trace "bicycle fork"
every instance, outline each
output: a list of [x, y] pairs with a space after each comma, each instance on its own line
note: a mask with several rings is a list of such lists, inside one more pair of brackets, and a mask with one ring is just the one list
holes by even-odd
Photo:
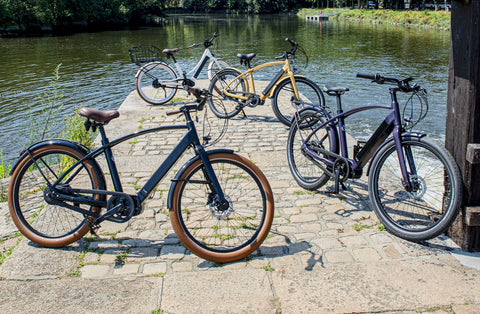
[[[198, 182], [201, 183], [207, 183], [211, 191], [209, 195], [208, 202], [211, 206], [215, 206], [219, 211], [223, 212], [229, 209], [230, 203], [227, 199], [220, 185], [217, 177], [214, 171], [208, 155], [204, 148], [200, 143], [198, 136], [199, 135], [195, 135], [193, 143], [194, 149], [197, 154], [200, 158], [203, 164], [202, 171], [204, 175], [206, 182]], [[185, 111], [184, 113], [190, 130], [192, 130], [196, 133], [191, 117], [188, 111]]]
[[227, 196], [224, 194], [217, 177], [210, 162], [208, 155], [204, 149], [202, 147], [196, 149], [201, 159], [203, 164], [202, 171], [206, 179], [206, 183], [209, 185], [211, 192], [208, 198], [208, 203], [212, 206], [216, 207], [221, 213], [229, 209], [231, 203], [227, 200]]

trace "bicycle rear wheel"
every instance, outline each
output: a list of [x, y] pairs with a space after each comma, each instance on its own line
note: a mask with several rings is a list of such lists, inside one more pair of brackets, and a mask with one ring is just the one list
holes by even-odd
[[281, 82], [277, 87], [272, 98], [272, 108], [276, 117], [285, 125], [290, 126], [293, 115], [299, 110], [307, 106], [324, 107], [325, 103], [324, 95], [320, 89], [315, 83], [308, 79], [303, 77], [295, 77], [295, 84], [300, 98], [295, 96], [293, 85], [291, 80], [287, 79]]
[[[32, 241], [42, 246], [49, 247], [59, 247], [67, 245], [76, 241], [85, 235], [90, 229], [87, 223], [89, 218], [85, 215], [54, 203], [55, 198], [50, 191], [50, 185], [65, 171], [85, 155], [81, 152], [68, 146], [52, 144], [34, 149], [20, 160], [11, 177], [8, 192], [8, 201], [11, 215], [14, 222], [22, 234]], [[73, 189], [104, 189], [103, 181], [90, 161], [86, 160], [71, 172], [61, 184], [64, 191], [67, 187]], [[83, 210], [99, 213], [101, 208], [67, 202], [71, 206], [80, 206]], [[90, 196], [100, 201], [101, 195]]]
[[242, 106], [239, 99], [227, 97], [224, 93], [224, 89], [229, 85], [229, 92], [242, 96], [244, 96], [247, 86], [247, 81], [243, 78], [234, 79], [242, 73], [232, 68], [227, 68], [218, 72], [212, 79], [209, 86], [209, 92], [212, 96], [208, 98], [209, 105], [214, 114], [219, 118], [226, 119], [232, 118], [240, 112], [243, 107]]
[[323, 156], [317, 149], [322, 149], [336, 153], [338, 153], [337, 146], [333, 144], [336, 139], [335, 134], [329, 127], [325, 127], [321, 128], [315, 132], [308, 142], [305, 142], [309, 134], [313, 132], [324, 120], [324, 115], [321, 111], [312, 109], [306, 109], [297, 116], [293, 121], [288, 135], [287, 146], [287, 158], [290, 170], [295, 180], [302, 188], [310, 190], [315, 190], [321, 187], [329, 180], [330, 176], [323, 171], [314, 161], [312, 157], [305, 153], [305, 146], [312, 150], [317, 154]]
[[229, 204], [229, 208], [223, 211], [215, 205], [216, 195], [210, 190], [210, 180], [205, 178], [205, 167], [200, 159], [194, 162], [183, 171], [173, 192], [173, 200], [170, 215], [173, 227], [177, 235], [186, 248], [195, 254], [208, 260], [221, 263], [231, 262], [244, 258], [256, 250], [268, 235], [273, 220], [274, 212], [273, 194], [267, 179], [260, 170], [250, 161], [238, 155], [231, 153], [213, 153], [208, 156], [222, 189]]
[[139, 95], [143, 100], [151, 104], [156, 105], [164, 104], [171, 100], [175, 96], [178, 87], [177, 76], [175, 72], [166, 64], [162, 62], [156, 61], [147, 64], [141, 68], [136, 79], [136, 88]]
[[378, 152], [372, 162], [370, 170], [368, 187], [371, 201], [378, 218], [388, 231], [397, 236], [410, 241], [421, 241], [433, 238], [445, 231], [455, 218], [459, 210], [462, 197], [462, 183], [459, 171], [453, 159], [447, 151], [426, 138], [416, 138], [411, 137], [402, 139], [402, 150], [407, 159], [406, 163], [410, 180], [413, 186], [410, 192], [404, 188], [402, 182], [402, 176], [399, 165], [398, 155], [393, 140]]

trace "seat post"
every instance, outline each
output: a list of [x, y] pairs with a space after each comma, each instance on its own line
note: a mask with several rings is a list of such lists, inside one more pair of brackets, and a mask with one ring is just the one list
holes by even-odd
[[96, 127], [97, 126], [101, 136], [101, 139], [102, 145], [106, 145], [109, 144], [109, 140], [106, 135], [105, 128], [104, 130], [104, 125], [101, 123], [96, 123]]
[[341, 101], [341, 93], [337, 93], [336, 95], [337, 111], [337, 115], [343, 113], [343, 111]]

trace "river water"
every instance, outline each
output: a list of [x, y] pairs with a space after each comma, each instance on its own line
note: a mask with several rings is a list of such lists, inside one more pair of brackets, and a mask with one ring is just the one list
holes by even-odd
[[[294, 15], [282, 16], [225, 17], [227, 16], [185, 16], [168, 18], [161, 27], [108, 31], [51, 37], [0, 38], [0, 147], [7, 162], [14, 160], [23, 146], [27, 145], [30, 130], [42, 131], [41, 119], [47, 92], [57, 65], [61, 63], [60, 71], [59, 92], [64, 96], [55, 106], [57, 121], [63, 125], [63, 117], [71, 116], [78, 106], [89, 106], [96, 109], [116, 109], [134, 88], [134, 71], [138, 68], [129, 61], [128, 49], [132, 46], [153, 44], [161, 48], [185, 47], [203, 41], [216, 31], [220, 34], [214, 52], [232, 65], [242, 68], [235, 57], [237, 53], [257, 53], [252, 65], [270, 61], [290, 47], [284, 38], [289, 37], [301, 44], [309, 56], [308, 67], [301, 72], [321, 86], [328, 84], [348, 86], [350, 90], [343, 98], [344, 110], [355, 106], [389, 102], [388, 88], [355, 77], [356, 72], [372, 72], [400, 78], [411, 76], [429, 92], [429, 115], [415, 129], [425, 131], [436, 139], [443, 140], [445, 128], [445, 118], [448, 72], [449, 32], [382, 25], [350, 23], [335, 21], [306, 21]], [[380, 121], [378, 117], [385, 112], [374, 110], [349, 118], [347, 131], [360, 138], [366, 138], [376, 127]], [[177, 59], [187, 68], [192, 67], [201, 55], [202, 48], [181, 51]], [[256, 79], [269, 79], [279, 69], [273, 68], [257, 72]], [[334, 105], [334, 99], [326, 95], [328, 104]]]

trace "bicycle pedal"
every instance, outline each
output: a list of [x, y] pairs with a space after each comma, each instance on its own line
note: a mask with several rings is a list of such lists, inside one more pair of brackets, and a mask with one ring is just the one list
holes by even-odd
[[97, 235], [96, 230], [100, 229], [101, 225], [94, 222], [87, 221], [87, 225], [88, 225], [90, 229], [90, 233], [95, 236], [98, 237], [98, 233]]

